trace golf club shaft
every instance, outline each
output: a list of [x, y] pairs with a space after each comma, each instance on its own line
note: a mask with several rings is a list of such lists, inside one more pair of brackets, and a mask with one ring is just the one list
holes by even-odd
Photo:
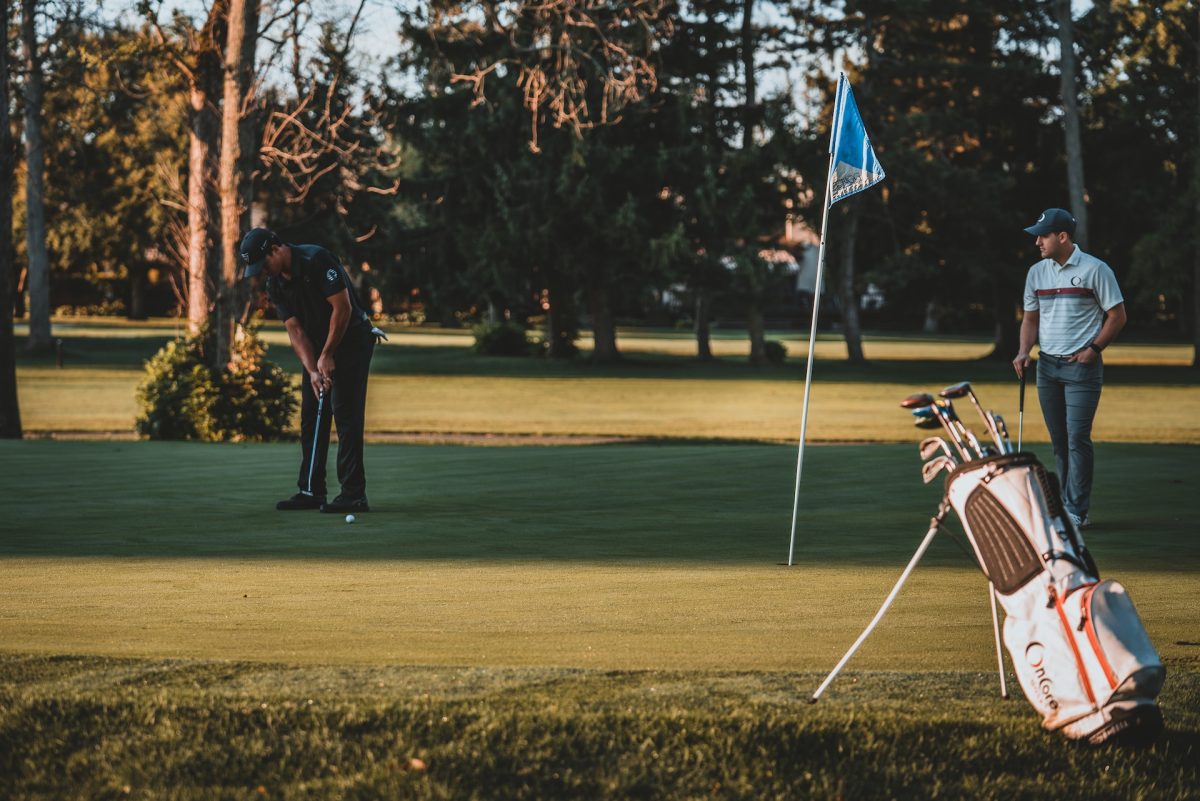
[[323, 410], [324, 389], [318, 392], [318, 400], [312, 445], [309, 455], [308, 486], [307, 495], [315, 497], [313, 489], [313, 478], [317, 449], [320, 437], [320, 429]]
[[1020, 377], [1019, 392], [1019, 407], [1018, 438], [1017, 451], [1021, 452], [1023, 444], [1023, 418], [1026, 383], [1026, 372], [1029, 368], [1028, 364], [1023, 367]]

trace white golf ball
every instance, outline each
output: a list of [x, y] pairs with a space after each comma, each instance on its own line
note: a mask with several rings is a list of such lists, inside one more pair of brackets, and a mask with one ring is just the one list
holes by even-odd
[[347, 514], [344, 520], [348, 523], [354, 523], [356, 518], [353, 514]]

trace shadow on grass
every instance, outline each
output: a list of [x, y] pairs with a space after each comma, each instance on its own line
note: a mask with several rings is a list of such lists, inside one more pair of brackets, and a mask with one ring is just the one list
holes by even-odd
[[[452, 560], [468, 562], [560, 561], [582, 563], [740, 564], [777, 565], [787, 561], [797, 452], [792, 447], [761, 445], [612, 445], [604, 447], [431, 447], [415, 445], [368, 445], [367, 464], [372, 511], [350, 526], [338, 515], [274, 511], [274, 501], [293, 493], [298, 457], [296, 445], [220, 445], [187, 443], [0, 441], [0, 460], [17, 480], [7, 484], [0, 530], [0, 556]], [[817, 446], [807, 450], [794, 557], [800, 565], [904, 565], [922, 538], [939, 499], [940, 486], [920, 484], [917, 458], [910, 445]], [[1200, 570], [1200, 539], [1194, 536], [1196, 446], [1099, 445], [1096, 524], [1087, 537], [1101, 567]], [[937, 538], [925, 564], [972, 565], [949, 535]], [[1160, 481], [1127, 481], [1133, 475], [1171, 477]]]

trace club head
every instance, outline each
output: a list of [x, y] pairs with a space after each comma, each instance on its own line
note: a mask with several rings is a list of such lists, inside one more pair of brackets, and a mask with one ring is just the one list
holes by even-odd
[[916, 428], [927, 430], [939, 429], [943, 426], [937, 417], [918, 417], [914, 424]]
[[926, 406], [912, 409], [911, 414], [915, 417], [927, 418], [930, 417], [937, 417], [937, 412], [933, 405]]
[[950, 447], [942, 437], [932, 436], [924, 439], [920, 444], [919, 452], [921, 460], [927, 460], [940, 453], [947, 455], [951, 455]]
[[924, 464], [922, 468], [922, 481], [927, 484], [933, 481], [939, 473], [945, 470], [948, 472], [954, 469], [956, 465], [954, 461], [943, 454], [938, 456]]
[[971, 385], [969, 381], [963, 381], [944, 388], [939, 394], [941, 398], [959, 398], [966, 397], [971, 391]]
[[993, 415], [993, 418], [997, 432], [1004, 443], [1006, 453], [1012, 453], [1014, 450], [1009, 434], [1006, 423], [1001, 415]]
[[905, 408], [912, 409], [929, 406], [933, 404], [934, 400], [933, 396], [927, 393], [917, 393], [907, 397], [900, 402], [900, 407]]

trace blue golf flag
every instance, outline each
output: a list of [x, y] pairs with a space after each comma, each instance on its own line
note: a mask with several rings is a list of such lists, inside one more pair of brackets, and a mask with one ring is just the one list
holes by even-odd
[[885, 177], [885, 173], [872, 148], [848, 80], [844, 73], [840, 75], [835, 99], [830, 151], [832, 158], [829, 178], [830, 204], [873, 186]]

